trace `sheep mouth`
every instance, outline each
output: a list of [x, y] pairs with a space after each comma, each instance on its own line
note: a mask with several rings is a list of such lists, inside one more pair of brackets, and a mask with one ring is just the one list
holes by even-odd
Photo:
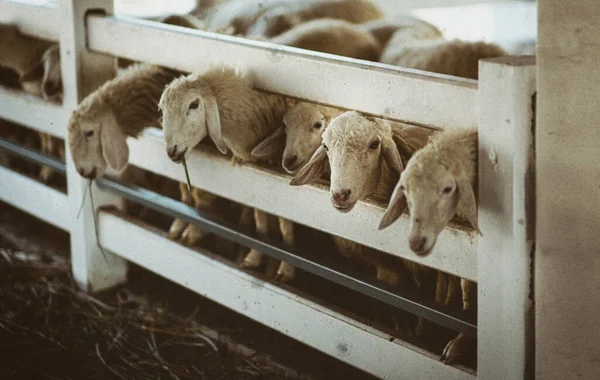
[[342, 213], [347, 213], [351, 211], [354, 207], [356, 203], [349, 204], [340, 205], [342, 204], [337, 204], [333, 203], [333, 205], [337, 211], [338, 211]]
[[180, 163], [183, 159], [184, 156], [187, 151], [187, 148], [185, 148], [180, 152], [178, 152], [170, 156], [169, 156], [173, 162], [178, 163]]
[[292, 174], [296, 174], [302, 165], [294, 165], [292, 166], [283, 166], [284, 169], [287, 173]]

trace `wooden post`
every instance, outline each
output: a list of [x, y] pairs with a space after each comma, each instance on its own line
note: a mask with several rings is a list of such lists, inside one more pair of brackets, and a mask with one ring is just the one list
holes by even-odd
[[532, 356], [533, 312], [530, 286], [531, 276], [530, 270], [534, 244], [534, 121], [533, 97], [535, 92], [535, 59], [531, 57], [507, 57], [480, 61], [479, 71], [479, 226], [484, 236], [478, 242], [478, 378], [484, 380], [507, 379], [517, 380], [532, 378], [529, 374]]
[[[106, 81], [114, 77], [117, 71], [114, 58], [89, 52], [86, 47], [86, 14], [93, 11], [113, 13], [113, 0], [61, 0], [60, 21], [62, 25], [60, 46], [63, 84], [64, 88], [64, 106], [66, 110], [74, 110], [82, 99]], [[79, 211], [88, 182], [80, 177], [75, 168], [67, 145], [66, 153], [67, 173], [67, 184], [69, 200], [69, 211], [72, 267], [74, 277], [79, 287], [91, 291], [98, 291], [126, 281], [127, 270], [126, 261], [109, 253], [103, 254], [97, 244], [93, 220], [94, 214], [91, 206], [89, 193], [86, 197], [79, 215]], [[120, 204], [119, 198], [94, 190], [94, 199], [96, 207], [109, 204]]]
[[569, 2], [557, 0], [538, 0], [538, 110], [536, 144], [537, 198], [535, 289], [536, 299], [536, 380], [571, 379], [600, 379], [600, 159], [600, 106], [597, 98], [600, 93], [600, 22], [600, 2], [596, 0]]

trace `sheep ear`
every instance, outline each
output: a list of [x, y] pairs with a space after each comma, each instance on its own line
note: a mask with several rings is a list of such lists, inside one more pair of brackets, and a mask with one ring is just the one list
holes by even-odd
[[44, 75], [44, 63], [45, 62], [41, 61], [32, 66], [24, 73], [20, 76], [20, 81], [23, 82], [27, 82], [36, 80], [40, 80], [41, 81]]
[[378, 227], [379, 230], [385, 229], [398, 219], [404, 212], [407, 206], [406, 199], [403, 192], [398, 184], [394, 191], [392, 195], [388, 206], [382, 218]]
[[115, 123], [104, 123], [101, 128], [100, 135], [103, 156], [112, 168], [119, 172], [121, 172], [126, 166], [128, 162], [129, 151], [125, 136]]
[[328, 168], [328, 162], [327, 152], [323, 146], [320, 146], [317, 150], [313, 155], [307, 164], [303, 166], [292, 180], [291, 179], [290, 185], [294, 186], [298, 186], [310, 183], [315, 181], [319, 179], [322, 175], [326, 173]]
[[385, 159], [389, 167], [395, 171], [400, 174], [404, 169], [400, 154], [392, 138], [384, 137], [382, 140], [382, 152]]
[[273, 157], [280, 153], [284, 149], [285, 145], [285, 132], [283, 127], [281, 127], [276, 129], [273, 133], [253, 149], [251, 153], [252, 157], [258, 158]]
[[205, 115], [208, 132], [212, 140], [220, 152], [227, 155], [228, 150], [225, 144], [222, 136], [222, 132], [218, 106], [216, 98], [213, 94], [203, 96], [203, 100], [205, 108]]
[[479, 235], [483, 236], [479, 228], [478, 224], [477, 205], [475, 196], [473, 188], [470, 181], [466, 181], [458, 181], [457, 185], [459, 194], [459, 201], [461, 204], [464, 215]]

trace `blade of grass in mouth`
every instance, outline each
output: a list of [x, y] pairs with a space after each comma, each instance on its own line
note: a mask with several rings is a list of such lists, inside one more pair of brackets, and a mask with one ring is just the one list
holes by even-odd
[[191, 191], [191, 183], [188, 170], [186, 160], [184, 156], [182, 159], [182, 163], [184, 168], [187, 182], [188, 191], [192, 192]]
[[92, 185], [92, 179], [90, 179], [88, 183], [88, 190], [90, 197], [90, 201], [92, 209], [92, 215], [94, 227], [95, 236], [97, 245], [101, 252], [105, 260], [106, 261], [107, 261], [106, 254], [102, 247], [101, 247], [99, 239], [99, 235], [97, 221], [96, 217], [95, 206], [93, 198]]

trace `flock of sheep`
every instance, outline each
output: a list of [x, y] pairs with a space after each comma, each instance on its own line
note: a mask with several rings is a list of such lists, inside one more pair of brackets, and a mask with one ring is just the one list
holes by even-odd
[[[465, 217], [477, 232], [476, 180], [477, 130], [450, 130], [443, 132], [378, 119], [352, 111], [344, 111], [260, 92], [254, 88], [251, 72], [241, 72], [232, 67], [217, 67], [187, 75], [167, 68], [137, 63], [120, 70], [119, 75], [85, 98], [71, 117], [68, 127], [68, 145], [77, 170], [84, 178], [96, 178], [105, 174], [108, 166], [120, 172], [127, 167], [129, 153], [126, 138], [138, 136], [146, 127], [163, 128], [167, 155], [175, 162], [180, 162], [208, 137], [222, 154], [229, 154], [237, 161], [280, 165], [286, 172], [295, 175], [289, 184], [297, 186], [325, 180], [330, 183], [331, 205], [341, 212], [350, 212], [359, 200], [372, 196], [390, 202], [378, 228], [387, 228], [408, 209], [410, 213], [409, 247], [419, 256], [431, 253], [438, 235], [456, 214]], [[366, 0], [312, 0], [297, 2], [280, 1], [252, 2], [234, 0], [181, 16], [170, 16], [160, 21], [177, 25], [243, 36], [301, 48], [440, 73], [477, 79], [478, 59], [506, 55], [498, 46], [482, 42], [448, 41], [435, 26], [410, 17], [387, 19], [375, 5]], [[474, 283], [404, 260], [390, 260], [390, 256], [340, 237], [332, 236], [341, 256], [375, 266], [378, 279], [391, 285], [407, 287], [442, 304], [449, 304], [462, 295], [462, 309], [469, 310], [476, 300]], [[22, 89], [51, 101], [61, 101], [60, 64], [57, 45], [25, 36], [13, 25], [0, 26], [0, 65], [17, 72]], [[294, 245], [294, 222], [254, 209], [227, 206], [227, 201], [200, 189], [189, 190], [181, 183], [179, 190], [182, 201], [204, 211], [234, 214], [233, 219], [246, 227], [254, 225], [258, 234], [266, 234], [274, 228], [279, 229], [285, 244]], [[194, 225], [175, 219], [170, 229], [168, 237], [191, 245], [200, 241], [206, 233]], [[460, 334], [443, 349], [442, 359], [450, 364], [474, 343]], [[252, 249], [240, 261], [242, 268], [259, 268], [264, 257], [261, 252]], [[287, 283], [294, 279], [294, 267], [282, 261], [273, 276]], [[410, 328], [416, 336], [430, 326], [420, 318]], [[60, 146], [46, 136], [42, 148], [48, 152]]]

